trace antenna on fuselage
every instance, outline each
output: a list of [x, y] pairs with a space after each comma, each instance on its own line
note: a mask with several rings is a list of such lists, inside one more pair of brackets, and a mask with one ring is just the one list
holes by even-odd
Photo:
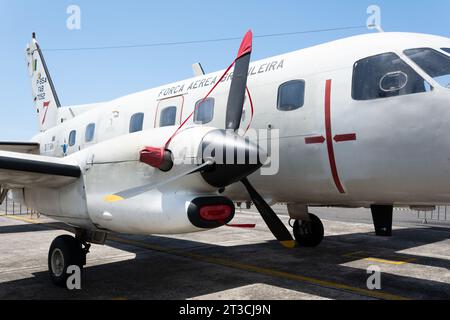
[[381, 33], [382, 33], [386, 32], [382, 29], [382, 27], [378, 25], [373, 25], [374, 24], [366, 26], [368, 27], [368, 29], [372, 30], [374, 29]]
[[195, 77], [197, 77], [205, 75], [205, 72], [201, 64], [202, 63], [196, 63], [192, 65], [193, 72]]

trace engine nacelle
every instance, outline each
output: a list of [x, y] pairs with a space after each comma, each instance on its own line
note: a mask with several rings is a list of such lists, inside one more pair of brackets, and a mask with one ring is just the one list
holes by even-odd
[[129, 201], [124, 201], [117, 203], [110, 204], [100, 201], [96, 203], [90, 203], [89, 213], [94, 224], [100, 229], [114, 232], [147, 235], [154, 234], [177, 234], [197, 232], [220, 227], [228, 223], [234, 218], [235, 210], [234, 204], [227, 198], [223, 197], [210, 196], [186, 194], [164, 193], [155, 190], [137, 197]]

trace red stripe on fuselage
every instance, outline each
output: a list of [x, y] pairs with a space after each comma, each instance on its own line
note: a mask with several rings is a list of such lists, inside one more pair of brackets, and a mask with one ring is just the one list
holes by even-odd
[[334, 151], [332, 131], [331, 116], [331, 96], [332, 80], [326, 80], [325, 97], [325, 119], [326, 139], [328, 151], [330, 165], [333, 178], [335, 184], [337, 188], [342, 195], [346, 193], [341, 182], [337, 169], [336, 160]]

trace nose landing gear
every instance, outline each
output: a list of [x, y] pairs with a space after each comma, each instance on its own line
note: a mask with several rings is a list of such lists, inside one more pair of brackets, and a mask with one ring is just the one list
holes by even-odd
[[316, 247], [321, 244], [324, 238], [324, 227], [320, 219], [316, 216], [312, 214], [309, 214], [309, 221], [305, 220], [290, 220], [295, 222], [291, 226], [293, 229], [293, 233], [296, 240], [299, 245], [305, 247]]
[[305, 247], [316, 247], [323, 241], [324, 237], [324, 227], [319, 217], [313, 214], [310, 214], [308, 206], [300, 204], [288, 204], [287, 207], [289, 215], [291, 219], [290, 224], [293, 229], [293, 233], [298, 245]]

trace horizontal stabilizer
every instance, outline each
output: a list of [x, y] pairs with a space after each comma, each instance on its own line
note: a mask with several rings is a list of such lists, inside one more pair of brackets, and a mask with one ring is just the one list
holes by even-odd
[[38, 155], [40, 152], [40, 145], [39, 143], [27, 142], [1, 142], [0, 140], [0, 151], [15, 152], [17, 153], [32, 154]]

